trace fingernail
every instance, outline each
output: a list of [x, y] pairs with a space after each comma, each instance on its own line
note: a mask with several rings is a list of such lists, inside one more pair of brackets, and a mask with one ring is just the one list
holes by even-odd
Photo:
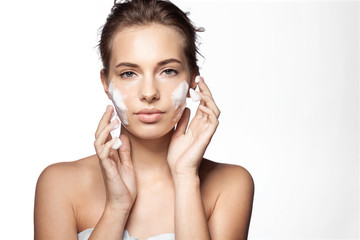
[[113, 112], [111, 118], [111, 119], [114, 118], [115, 114], [115, 112]]
[[200, 81], [200, 75], [198, 75], [197, 77], [196, 75], [195, 82], [195, 83], [199, 83]]
[[116, 149], [115, 150], [120, 148], [120, 147], [122, 144], [121, 140], [118, 138], [117, 138], [116, 142], [113, 144], [112, 149]]
[[191, 88], [190, 89], [190, 96], [193, 101], [196, 102], [201, 100], [201, 96]]
[[110, 111], [111, 107], [109, 104], [106, 108], [106, 112]]

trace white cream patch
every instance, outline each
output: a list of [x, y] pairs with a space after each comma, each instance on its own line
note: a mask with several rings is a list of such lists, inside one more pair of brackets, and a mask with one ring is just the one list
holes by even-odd
[[111, 99], [115, 107], [116, 112], [119, 117], [121, 122], [126, 125], [128, 125], [129, 124], [126, 116], [127, 108], [124, 102], [124, 99], [126, 99], [126, 95], [121, 94], [119, 90], [115, 88], [111, 81], [109, 85], [109, 90], [108, 90], [111, 96]]
[[177, 109], [181, 107], [181, 108], [177, 115], [173, 120], [176, 121], [180, 118], [186, 106], [186, 98], [189, 87], [188, 83], [185, 81], [179, 84], [179, 85], [172, 93], [171, 97], [173, 105], [176, 111]]
[[177, 109], [178, 109], [180, 105], [185, 104], [186, 104], [186, 97], [189, 87], [188, 83], [185, 81], [184, 81], [173, 91], [171, 96], [174, 108]]

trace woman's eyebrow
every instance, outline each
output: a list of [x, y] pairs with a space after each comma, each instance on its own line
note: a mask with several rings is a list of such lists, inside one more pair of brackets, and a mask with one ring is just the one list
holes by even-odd
[[[162, 66], [167, 64], [170, 63], [176, 62], [177, 63], [181, 64], [183, 63], [179, 60], [174, 58], [170, 58], [170, 59], [163, 60], [157, 63], [158, 66]], [[118, 64], [114, 67], [117, 68], [123, 66], [132, 68], [136, 68], [140, 67], [136, 64], [128, 62], [122, 62]]]
[[179, 60], [174, 58], [170, 58], [170, 59], [163, 60], [157, 63], [158, 66], [162, 66], [167, 64], [170, 63], [176, 62], [177, 63], [181, 64], [183, 63]]
[[123, 66], [133, 68], [138, 68], [138, 65], [133, 63], [127, 62], [123, 62], [118, 64], [114, 67], [117, 68]]

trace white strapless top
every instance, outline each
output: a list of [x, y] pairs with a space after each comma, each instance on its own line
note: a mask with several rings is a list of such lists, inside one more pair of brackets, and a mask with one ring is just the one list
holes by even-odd
[[[175, 240], [175, 234], [173, 233], [165, 233], [163, 234], [162, 234], [148, 238], [147, 240]], [[83, 231], [78, 234], [78, 240], [88, 240], [93, 230], [93, 228], [91, 228]], [[129, 234], [127, 230], [125, 230], [123, 234], [123, 236], [121, 240], [139, 240], [135, 237], [131, 237]]]

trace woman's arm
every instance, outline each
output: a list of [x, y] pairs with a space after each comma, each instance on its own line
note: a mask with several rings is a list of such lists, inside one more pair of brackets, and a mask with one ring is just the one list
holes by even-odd
[[198, 174], [198, 170], [205, 151], [218, 125], [218, 119], [220, 112], [216, 105], [208, 88], [201, 77], [198, 84], [200, 91], [198, 95], [201, 99], [198, 109], [187, 130], [190, 115], [190, 111], [186, 108], [182, 116], [172, 137], [168, 154], [168, 162], [172, 173], [175, 190], [175, 234], [177, 240], [197, 239], [202, 240], [210, 239], [210, 235], [202, 201], [200, 187], [200, 182]]
[[201, 77], [199, 85], [201, 101], [198, 109], [186, 132], [187, 125], [189, 121], [190, 111], [186, 109], [172, 137], [169, 149], [168, 158], [169, 165], [172, 172], [175, 189], [175, 232], [177, 240], [190, 239], [207, 239], [220, 240], [225, 239], [230, 240], [247, 239], [249, 225], [252, 207], [254, 188], [253, 182], [251, 176], [246, 170], [239, 166], [229, 165], [216, 169], [215, 174], [211, 174], [206, 181], [212, 192], [216, 190], [219, 194], [209, 220], [206, 219], [201, 193], [198, 171], [204, 153], [218, 125], [218, 119], [220, 112], [213, 99], [210, 91]]
[[[102, 215], [91, 234], [89, 240], [119, 240], [122, 238], [125, 226], [132, 206], [135, 200], [136, 195], [135, 178], [134, 171], [130, 157], [130, 146], [128, 138], [125, 136], [121, 136], [122, 144], [119, 150], [119, 158], [115, 151], [110, 149], [114, 142], [114, 140], [110, 140], [104, 146], [104, 151], [100, 152], [100, 147], [98, 142], [95, 142], [95, 147], [97, 151], [103, 174], [106, 193], [106, 204]], [[115, 160], [110, 160], [107, 158], [112, 158]]]
[[200, 181], [197, 175], [185, 175], [181, 176], [173, 176], [174, 183], [175, 189], [175, 232], [177, 240], [188, 239], [193, 239], [204, 240], [211, 239], [201, 196], [200, 187]]
[[[120, 136], [121, 140], [118, 138], [110, 139], [110, 132], [118, 127], [120, 123], [116, 120], [110, 123], [112, 114], [114, 110], [112, 106], [108, 106], [106, 111], [101, 120], [95, 135], [96, 137], [94, 144], [100, 164], [105, 185], [106, 195], [106, 202], [105, 209], [102, 216], [93, 231], [89, 239], [90, 240], [118, 240], [122, 238], [125, 225], [129, 214], [136, 197], [137, 192], [136, 187], [135, 173], [130, 154], [130, 143], [128, 137], [124, 135]], [[119, 151], [115, 150], [119, 147]]]
[[129, 211], [125, 211], [122, 209], [116, 209], [106, 206], [102, 216], [92, 232], [89, 238], [89, 240], [118, 240], [122, 239], [122, 237], [124, 229], [129, 213]]

